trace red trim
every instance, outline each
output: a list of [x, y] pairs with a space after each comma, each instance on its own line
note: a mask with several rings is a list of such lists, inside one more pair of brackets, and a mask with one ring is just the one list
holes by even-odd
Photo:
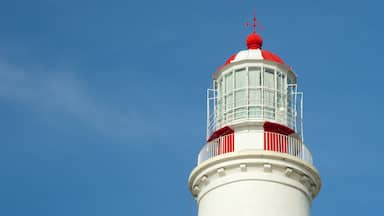
[[264, 150], [287, 153], [286, 152], [288, 151], [288, 140], [287, 136], [283, 136], [282, 134], [274, 133], [276, 134], [270, 133], [268, 133], [264, 132]]
[[282, 145], [283, 147], [282, 152], [286, 152], [285, 153], [288, 151], [288, 145], [287, 147], [288, 143], [288, 137], [283, 137]]
[[212, 75], [214, 79], [216, 75], [222, 68], [223, 68], [227, 65], [228, 65], [236, 58], [237, 54], [233, 54], [233, 55], [229, 57], [226, 61], [224, 65], [219, 66], [216, 72]]
[[289, 135], [295, 133], [295, 131], [290, 128], [287, 127], [283, 125], [267, 121], [267, 122], [264, 123], [264, 130], [268, 132], [273, 132], [282, 134], [287, 135]]
[[266, 60], [267, 60], [282, 64], [285, 64], [283, 60], [280, 57], [273, 53], [269, 51], [265, 50], [261, 50], [262, 55], [265, 61]]
[[273, 148], [275, 151], [279, 151], [279, 150], [278, 147], [279, 149], [278, 137], [279, 139], [278, 134], [275, 134], [271, 136], [273, 136]]
[[218, 147], [218, 155], [223, 154], [229, 152], [233, 152], [234, 150], [234, 133], [231, 133], [224, 137], [219, 137], [217, 141]]
[[229, 64], [236, 58], [237, 54], [234, 54], [228, 58], [225, 63], [224, 66]]
[[211, 135], [208, 139], [207, 142], [209, 142], [221, 136], [223, 136], [234, 132], [235, 131], [231, 128], [227, 126], [226, 126], [222, 128], [218, 130], [217, 130], [213, 133]]
[[[288, 150], [288, 140], [287, 136], [291, 134], [295, 133], [295, 131], [283, 125], [271, 122], [265, 122], [264, 125], [264, 150], [280, 152], [286, 153]], [[266, 134], [268, 133], [267, 132], [273, 132], [271, 133]]]

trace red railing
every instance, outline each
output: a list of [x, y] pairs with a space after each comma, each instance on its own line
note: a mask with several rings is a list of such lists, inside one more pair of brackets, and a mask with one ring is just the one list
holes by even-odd
[[287, 153], [288, 149], [288, 136], [277, 133], [269, 132], [264, 132], [264, 150], [281, 152], [286, 153]]
[[199, 154], [198, 160], [198, 164], [208, 159], [216, 156], [222, 154], [230, 152], [234, 152], [234, 133], [231, 133], [217, 138], [207, 143], [201, 150]]
[[[290, 155], [305, 161], [311, 164], [313, 164], [312, 154], [306, 146], [302, 142], [301, 137], [289, 136], [273, 132], [264, 132], [264, 143], [263, 147], [257, 147], [260, 145], [255, 145], [254, 150], [258, 150], [271, 151], [278, 152]], [[234, 132], [226, 135], [219, 137], [205, 144], [201, 150], [198, 157], [198, 164], [199, 164], [206, 160], [222, 154], [236, 151], [235, 149], [234, 136]]]

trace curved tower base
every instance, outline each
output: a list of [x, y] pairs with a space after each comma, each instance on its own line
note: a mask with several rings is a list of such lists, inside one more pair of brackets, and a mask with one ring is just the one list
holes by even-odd
[[192, 171], [189, 180], [190, 188], [198, 204], [198, 216], [296, 216], [309, 216], [312, 199], [316, 196], [320, 189], [321, 183], [319, 175], [315, 168], [310, 164], [284, 153], [246, 150], [237, 152], [224, 154], [210, 159], [202, 163]]

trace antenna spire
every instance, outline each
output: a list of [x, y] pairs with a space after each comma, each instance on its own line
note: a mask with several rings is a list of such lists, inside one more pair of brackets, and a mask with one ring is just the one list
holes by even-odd
[[256, 12], [254, 12], [253, 21], [253, 33], [256, 33], [257, 20], [256, 17]]
[[255, 10], [253, 16], [252, 21], [252, 25], [248, 22], [246, 22], [246, 26], [248, 27], [252, 26], [253, 31], [251, 32], [256, 33], [257, 20], [256, 18], [256, 14]]

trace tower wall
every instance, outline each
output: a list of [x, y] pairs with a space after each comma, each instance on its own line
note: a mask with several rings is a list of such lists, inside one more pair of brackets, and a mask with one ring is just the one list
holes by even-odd
[[190, 188], [198, 203], [198, 216], [231, 216], [235, 215], [242, 216], [255, 216], [259, 215], [266, 216], [309, 216], [311, 202], [320, 189], [321, 183], [319, 175], [314, 167], [309, 164], [283, 153], [247, 150], [238, 152], [224, 154], [208, 160], [204, 162], [192, 171], [190, 178]]
[[310, 203], [305, 194], [296, 188], [279, 183], [268, 180], [262, 180], [260, 176], [253, 178], [249, 176], [250, 180], [241, 180], [224, 185], [217, 188], [206, 194], [200, 201], [198, 215], [201, 216], [212, 216], [216, 215], [225, 216], [262, 216], [309, 216]]

